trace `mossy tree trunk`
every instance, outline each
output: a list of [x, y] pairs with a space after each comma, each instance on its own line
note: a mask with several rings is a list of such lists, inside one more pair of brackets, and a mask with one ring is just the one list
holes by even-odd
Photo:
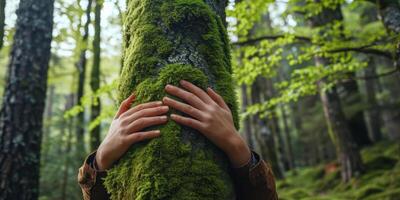
[[[100, 45], [101, 39], [101, 11], [103, 4], [103, 0], [95, 0], [95, 19], [94, 23], [95, 29], [95, 34], [93, 42], [93, 55], [94, 53], [90, 84], [91, 88], [94, 93], [100, 88], [100, 71], [101, 49]], [[101, 128], [100, 124], [93, 128], [90, 132], [90, 145], [91, 151], [96, 149], [100, 143], [100, 132]], [[101, 108], [101, 103], [99, 98], [95, 98], [93, 103], [91, 107], [91, 121], [95, 121], [100, 114]]]
[[8, 68], [7, 77], [0, 115], [0, 200], [7, 200], [15, 199], [24, 200], [38, 199], [39, 183], [39, 174], [40, 152], [42, 133], [42, 122], [45, 103], [47, 80], [48, 65], [49, 61], [52, 36], [53, 18], [53, 8], [54, 0], [20, 0], [17, 15], [16, 30]]
[[[346, 182], [363, 171], [363, 165], [357, 144], [352, 136], [348, 123], [345, 117], [339, 95], [335, 86], [327, 90], [323, 90], [328, 80], [323, 79], [319, 81], [318, 85], [320, 89], [320, 96], [324, 111], [324, 112], [328, 127], [337, 150], [338, 161], [341, 165], [341, 170], [342, 180]], [[340, 21], [343, 19], [339, 4], [333, 8], [324, 7], [320, 13], [310, 18], [311, 27], [316, 28], [321, 28], [321, 34], [324, 34], [323, 28], [329, 28], [328, 24], [336, 21]], [[315, 55], [315, 62], [317, 66], [323, 66], [328, 67], [330, 63], [329, 59]], [[314, 0], [314, 3], [321, 3], [321, 0]]]
[[[164, 88], [166, 84], [179, 85], [179, 80], [184, 79], [190, 81], [203, 88], [210, 86], [220, 93], [231, 108], [236, 126], [238, 126], [238, 118], [236, 101], [231, 74], [231, 67], [228, 41], [225, 24], [225, 14], [226, 0], [129, 0], [127, 4], [127, 13], [125, 17], [124, 40], [124, 60], [119, 89], [119, 101], [125, 99], [134, 91], [137, 97], [135, 104], [156, 100], [161, 100], [165, 95]], [[229, 164], [225, 154], [212, 144], [197, 131], [177, 124], [170, 120], [167, 124], [157, 128], [161, 130], [161, 137], [139, 144], [135, 144], [124, 156], [115, 167], [110, 170], [105, 181], [106, 188], [111, 195], [111, 199], [211, 199], [235, 199], [233, 180], [228, 172]], [[173, 110], [169, 112], [178, 112]]]

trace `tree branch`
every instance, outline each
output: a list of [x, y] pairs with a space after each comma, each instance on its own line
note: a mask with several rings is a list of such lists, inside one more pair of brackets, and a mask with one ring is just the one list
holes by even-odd
[[[250, 45], [254, 44], [263, 40], [274, 40], [285, 37], [287, 35], [266, 35], [268, 36], [263, 36], [246, 40], [246, 41], [230, 43], [234, 46], [243, 46]], [[311, 43], [311, 38], [310, 38], [303, 36], [294, 36], [296, 40], [298, 40]]]

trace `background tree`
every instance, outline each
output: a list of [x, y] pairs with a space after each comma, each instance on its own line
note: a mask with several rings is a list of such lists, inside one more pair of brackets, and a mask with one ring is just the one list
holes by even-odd
[[[78, 73], [77, 98], [77, 104], [81, 105], [81, 101], [84, 94], [84, 90], [86, 75], [87, 58], [86, 57], [87, 51], [89, 44], [89, 27], [91, 23], [92, 4], [93, 0], [87, 0], [87, 6], [85, 12], [86, 21], [84, 25], [84, 31], [81, 40], [77, 40], [80, 41], [76, 43], [77, 47], [79, 50], [79, 59], [76, 64], [77, 69]], [[77, 153], [78, 157], [83, 159], [85, 155], [85, 144], [84, 139], [85, 127], [85, 123], [84, 110], [80, 110], [82, 111], [77, 114], [76, 124], [77, 144], [78, 149], [81, 149]], [[79, 38], [81, 31], [80, 32], [81, 25], [80, 27], [80, 20], [77, 29]]]
[[0, 50], [2, 49], [4, 41], [3, 42], [4, 38], [4, 33], [5, 29], [4, 31], [5, 25], [5, 12], [6, 0], [0, 0]]
[[[95, 33], [93, 43], [93, 50], [94, 54], [93, 63], [91, 74], [90, 84], [91, 88], [94, 93], [100, 88], [100, 60], [101, 48], [100, 44], [101, 38], [101, 11], [103, 4], [103, 0], [95, 0], [95, 18], [94, 25]], [[96, 149], [100, 143], [100, 126], [96, 126], [90, 130], [90, 145], [91, 151]], [[95, 97], [93, 105], [91, 107], [91, 121], [94, 121], [100, 115], [101, 103], [100, 99]]]
[[0, 149], [1, 188], [0, 199], [38, 199], [39, 166], [40, 158], [40, 149], [42, 133], [42, 123], [46, 92], [48, 67], [50, 55], [50, 45], [52, 38], [53, 16], [53, 0], [21, 0], [19, 6], [19, 10], [10, 62], [8, 68], [8, 72], [7, 79], [0, 116]]

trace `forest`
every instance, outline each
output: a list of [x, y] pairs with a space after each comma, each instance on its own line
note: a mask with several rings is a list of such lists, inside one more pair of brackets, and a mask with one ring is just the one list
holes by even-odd
[[[400, 200], [400, 0], [0, 0], [0, 200], [69, 200], [82, 199], [82, 191], [77, 179], [79, 170], [88, 156], [102, 146], [110, 135], [123, 107], [130, 112], [133, 106], [152, 101], [165, 101], [164, 95], [180, 102], [190, 102], [182, 97], [172, 98], [165, 87], [169, 85], [181, 86], [190, 91], [180, 80], [187, 80], [203, 90], [229, 115], [229, 122], [252, 152], [250, 162], [258, 156], [274, 174], [277, 196], [283, 200]], [[160, 200], [165, 199], [228, 199], [233, 200], [234, 187], [230, 172], [232, 159], [223, 146], [228, 144], [230, 138], [221, 138], [221, 144], [192, 126], [176, 123], [172, 115], [186, 112], [174, 107], [167, 114], [172, 114], [165, 124], [142, 128], [138, 131], [154, 131], [154, 127], [161, 130], [161, 137], [128, 145], [121, 156], [107, 171], [107, 176], [101, 179], [111, 199]], [[132, 105], [125, 105], [132, 92], [135, 96]], [[222, 124], [212, 130], [217, 134], [226, 127]], [[93, 165], [97, 170], [99, 161], [95, 160]]]

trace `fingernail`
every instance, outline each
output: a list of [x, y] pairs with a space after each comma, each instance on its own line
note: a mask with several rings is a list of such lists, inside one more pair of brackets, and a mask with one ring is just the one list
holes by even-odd
[[172, 85], [167, 84], [165, 88], [167, 89], [172, 87], [170, 86]]
[[164, 103], [161, 101], [157, 101], [156, 105], [157, 104], [158, 105], [162, 105]]
[[160, 133], [160, 130], [155, 130], [154, 132], [158, 134]]
[[175, 114], [171, 114], [171, 118], [176, 118], [178, 116]]
[[181, 79], [180, 84], [186, 84], [188, 82], [184, 80], [182, 80]]
[[161, 118], [160, 116], [161, 120], [166, 120], [168, 118], [165, 116], [161, 116]]
[[168, 110], [170, 108], [167, 106], [162, 106], [163, 111], [164, 110]]

